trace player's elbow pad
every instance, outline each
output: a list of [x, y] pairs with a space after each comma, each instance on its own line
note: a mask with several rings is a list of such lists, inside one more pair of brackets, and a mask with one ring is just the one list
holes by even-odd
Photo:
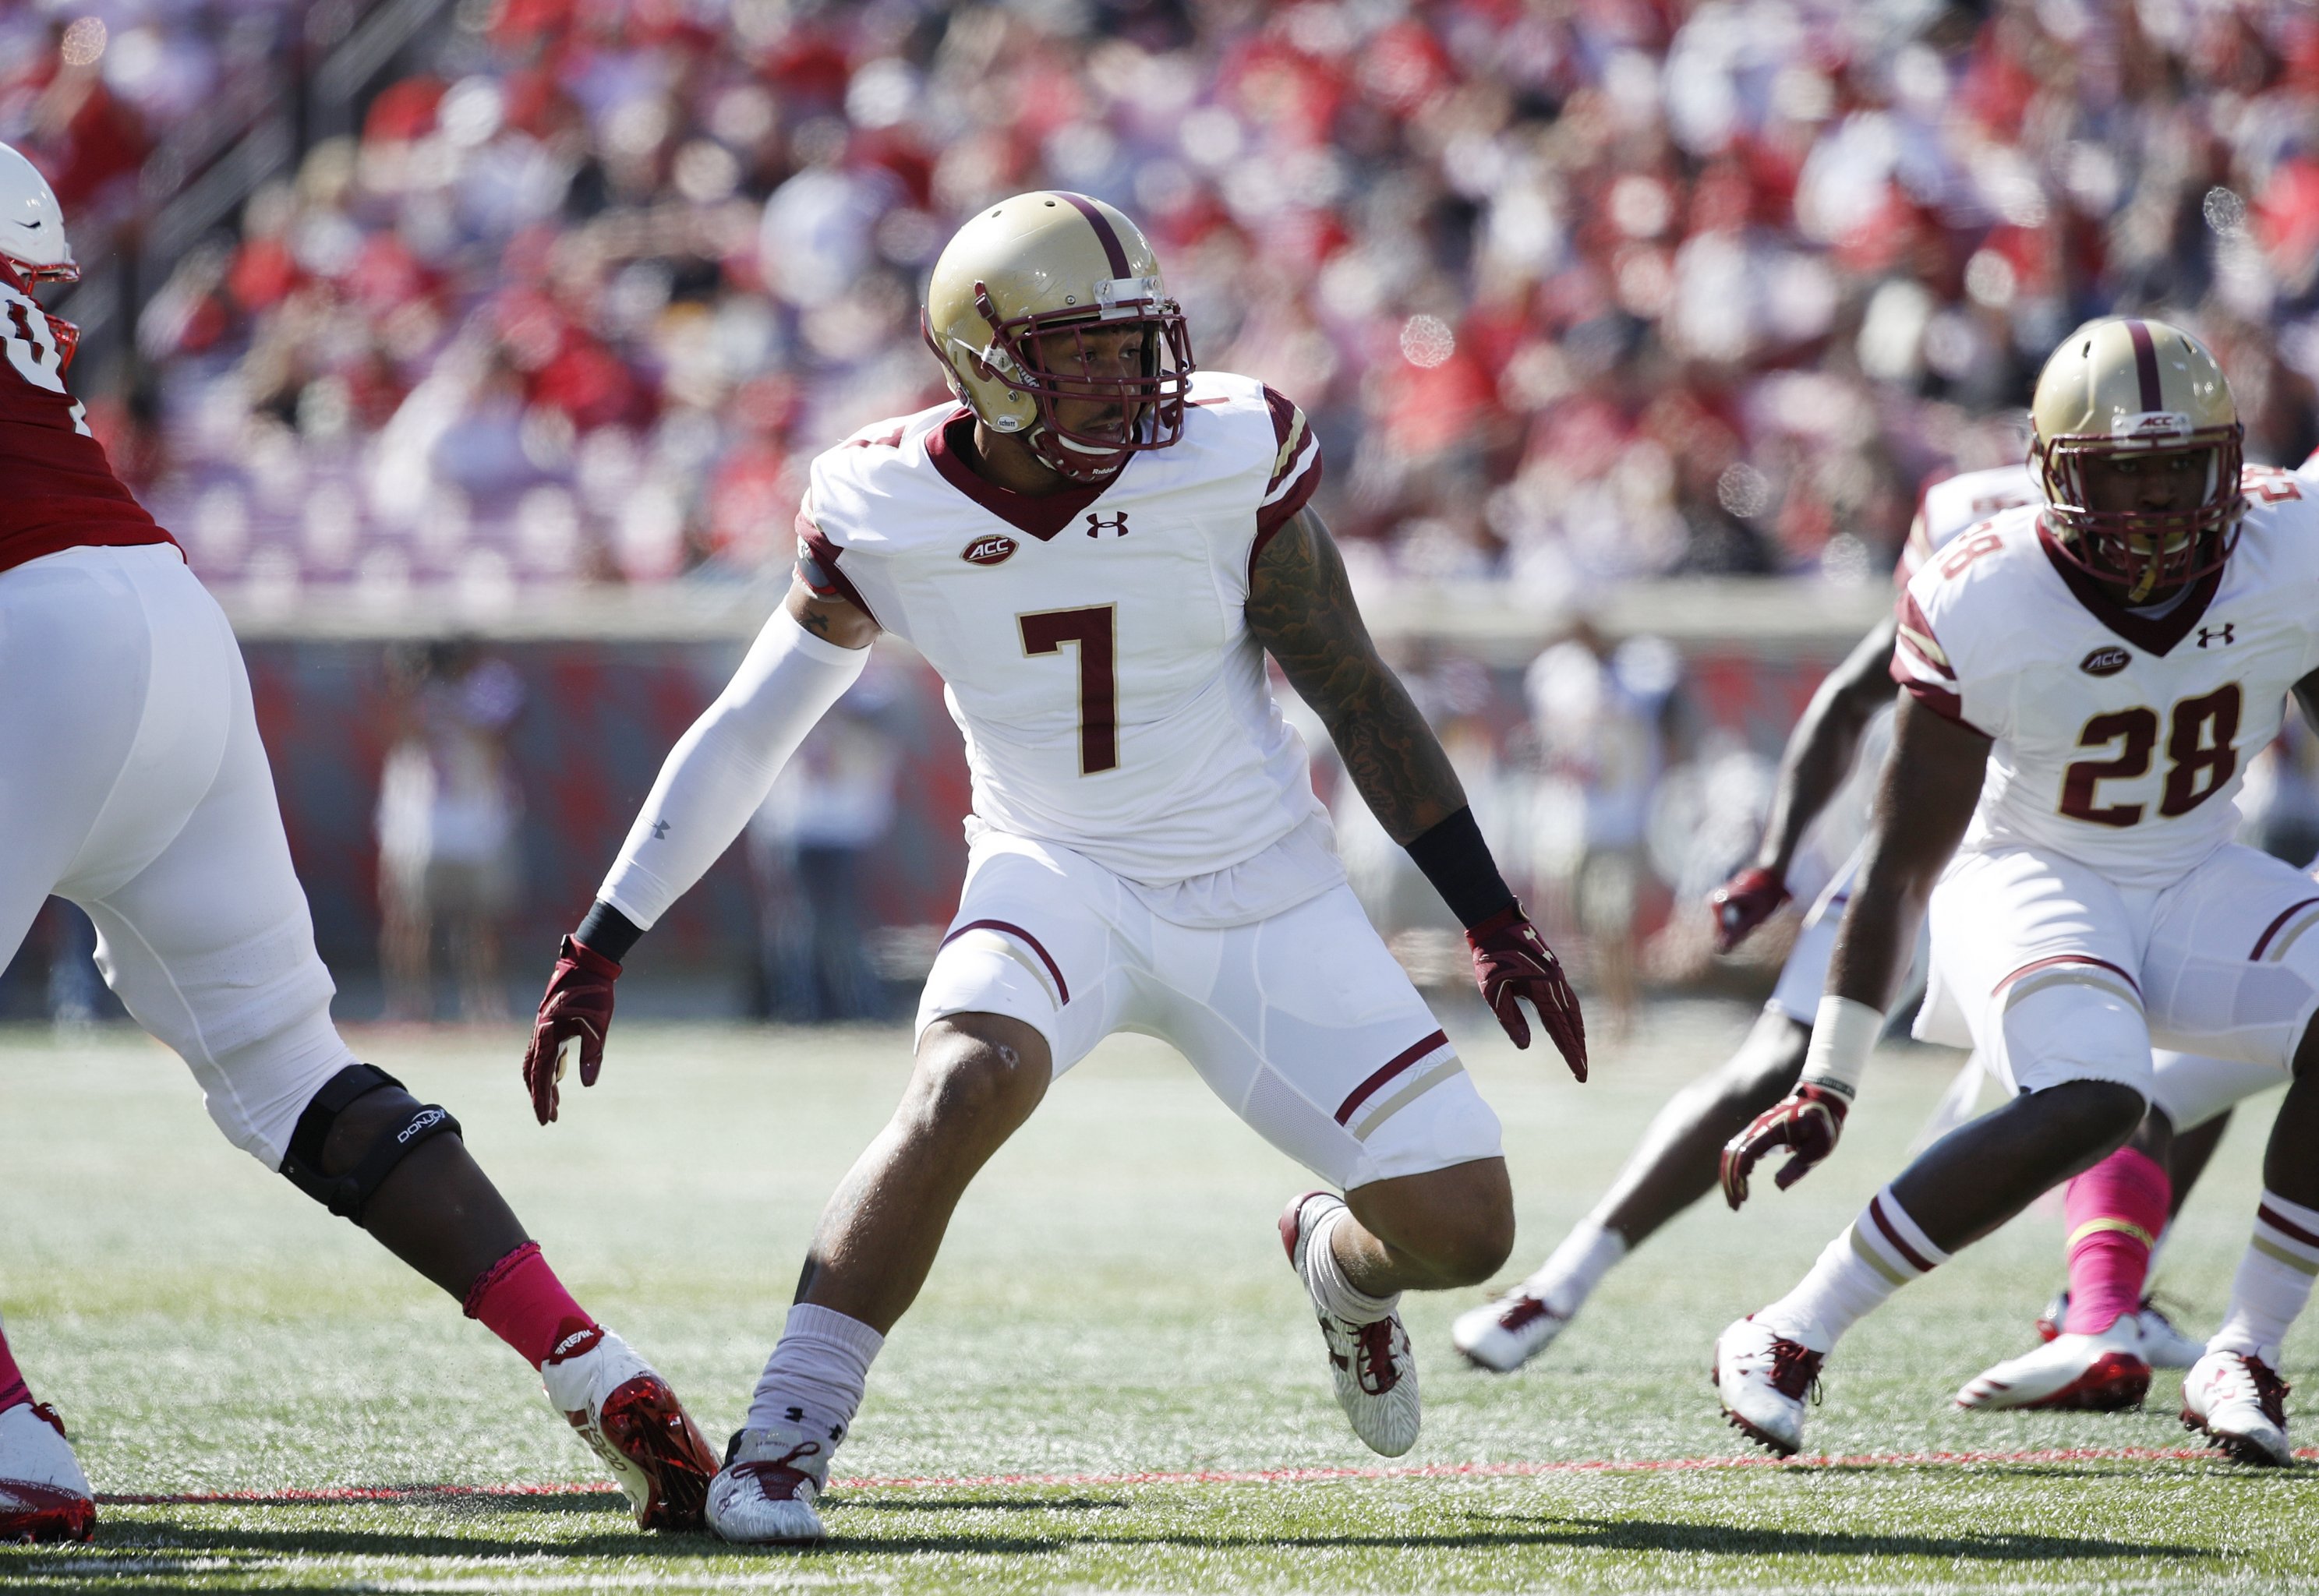
[[598, 895], [638, 925], [648, 928], [728, 847], [763, 801], [778, 772], [816, 724], [862, 674], [870, 651], [841, 647], [808, 633], [784, 609], [769, 619], [726, 688], [672, 750]]

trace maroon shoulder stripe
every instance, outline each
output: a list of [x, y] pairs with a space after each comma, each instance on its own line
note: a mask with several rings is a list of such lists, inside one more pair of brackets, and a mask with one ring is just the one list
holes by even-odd
[[2303, 910], [2319, 903], [2319, 897], [2307, 897], [2293, 905], [2275, 918], [2261, 935], [2248, 956], [2250, 960], [2260, 960], [2276, 935], [2292, 916]]
[[2109, 971], [2126, 982], [2137, 997], [2141, 996], [2138, 982], [2131, 974], [2109, 961], [2083, 953], [2063, 953], [2035, 960], [2010, 972], [1996, 984], [1992, 994], [2003, 991], [2016, 981], [2037, 970], [2067, 964], [2078, 964], [2097, 967]]
[[798, 534], [841, 595], [877, 625], [877, 618], [854, 585], [840, 568], [841, 551], [801, 510], [795, 524]]
[[1928, 1273], [1936, 1267], [1921, 1256], [1899, 1233], [1886, 1215], [1881, 1205], [1881, 1194], [1872, 1199], [1869, 1208], [1870, 1216], [1889, 1242], [1918, 1273]]
[[940, 946], [945, 946], [968, 932], [978, 929], [989, 929], [1017, 938], [1036, 954], [1055, 981], [1061, 1002], [1067, 1005], [1069, 1000], [1068, 985], [1058, 964], [1034, 935], [1013, 923], [996, 919], [980, 919], [955, 927], [944, 936]]
[[2145, 321], [2139, 320], [2128, 320], [2125, 324], [2134, 349], [2143, 410], [2147, 411], [2162, 409], [2162, 393], [2160, 372], [2153, 338]]
[[1087, 221], [1105, 251], [1110, 268], [1114, 278], [1124, 278], [1131, 275], [1130, 265], [1123, 244], [1116, 230], [1096, 204], [1086, 196], [1068, 191], [1051, 191], [1059, 197], [1078, 209]]
[[1898, 645], [1923, 665], [1952, 682], [1958, 679], [1951, 664], [1927, 652], [1917, 638], [1930, 640], [1938, 647], [1936, 635], [1912, 593], [1903, 588], [1898, 608]]
[[1334, 1115], [1337, 1124], [1345, 1125], [1360, 1105], [1394, 1078], [1447, 1043], [1446, 1032], [1439, 1030], [1403, 1051], [1360, 1084], [1345, 1100]]
[[2281, 1217], [2267, 1204], [2259, 1205], [2258, 1221], [2276, 1230], [2291, 1240], [2305, 1246], [2319, 1248], [2319, 1236]]

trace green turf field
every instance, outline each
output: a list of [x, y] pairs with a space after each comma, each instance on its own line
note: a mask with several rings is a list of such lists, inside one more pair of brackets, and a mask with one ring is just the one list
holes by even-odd
[[[1541, 1365], [1510, 1379], [1469, 1373], [1447, 1348], [1447, 1321], [1476, 1294], [1412, 1301], [1429, 1413], [1418, 1449], [1388, 1470], [1355, 1441], [1331, 1399], [1319, 1342], [1273, 1228], [1302, 1174], [1235, 1121], [1157, 1043], [1118, 1038], [1065, 1081], [968, 1199], [925, 1297], [890, 1340], [836, 1477], [878, 1482], [833, 1496], [830, 1545], [803, 1555], [638, 1535], [515, 1357], [449, 1302], [218, 1138], [176, 1060], [133, 1033], [78, 1049], [0, 1031], [0, 1311], [35, 1391], [59, 1407], [101, 1493], [241, 1500], [106, 1505], [94, 1547], [0, 1550], [0, 1590], [1300, 1591], [1776, 1590], [2305, 1590], [2319, 1582], [2319, 1473], [2263, 1474], [2164, 1453], [2186, 1446], [2164, 1375], [2147, 1413], [2110, 1417], [1960, 1415], [1947, 1398], [1985, 1363], [2028, 1346], [2029, 1321], [2058, 1276], [2059, 1214], [2037, 1212], [1903, 1295], [1841, 1348], [1807, 1447], [1851, 1460], [1835, 1466], [1638, 1466], [1743, 1456], [1703, 1375], [1715, 1330], [1784, 1288], [1898, 1161], [1953, 1067], [1953, 1054], [1889, 1054], [1830, 1167], [1738, 1217], [1702, 1205], [1620, 1270]], [[907, 1068], [902, 1033], [627, 1025], [617, 1032], [604, 1079], [547, 1132], [532, 1125], [515, 1070], [521, 1032], [369, 1032], [358, 1048], [449, 1107], [577, 1294], [658, 1364], [721, 1445], [775, 1336], [820, 1201], [890, 1106]], [[1737, 1006], [1665, 1005], [1632, 1042], [1599, 1045], [1592, 1086], [1466, 1022], [1452, 1032], [1508, 1126], [1527, 1269], [1591, 1202], [1656, 1103], [1734, 1043], [1749, 1017]], [[2161, 1270], [2197, 1330], [2212, 1327], [2251, 1216], [2265, 1107], [2234, 1128]], [[411, 1485], [374, 1501], [302, 1501], [298, 1493]], [[2288, 1352], [2290, 1379], [2319, 1353], [2308, 1325]], [[2298, 1439], [2319, 1440], [2312, 1402], [2296, 1397]], [[1965, 1452], [1979, 1462], [1855, 1460]]]

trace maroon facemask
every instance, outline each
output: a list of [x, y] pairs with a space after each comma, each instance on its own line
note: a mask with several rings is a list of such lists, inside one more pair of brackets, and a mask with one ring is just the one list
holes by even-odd
[[[983, 284], [976, 284], [977, 308], [994, 330], [989, 361], [979, 362], [977, 373], [1033, 400], [1039, 418], [1024, 437], [1035, 455], [1051, 470], [1078, 482], [1108, 478], [1134, 453], [1170, 446], [1181, 437], [1186, 398], [1194, 367], [1183, 311], [1173, 299], [1116, 300], [1093, 314], [1078, 308], [1002, 319]], [[1131, 379], [1061, 374], [1047, 370], [1036, 350], [1041, 340], [1070, 339], [1078, 359], [1064, 363], [1084, 372], [1093, 365], [1087, 334], [1139, 329], [1142, 338], [1142, 374]], [[1088, 401], [1116, 406], [1121, 427], [1118, 437], [1064, 428], [1057, 417], [1057, 403]], [[939, 357], [941, 351], [922, 318], [922, 332]]]
[[[2144, 603], [2165, 597], [2223, 566], [2234, 547], [2245, 504], [2241, 495], [2243, 427], [2233, 424], [2184, 432], [2141, 447], [2123, 447], [2116, 437], [2080, 434], [2036, 440], [2030, 455], [2049, 502], [2045, 514], [2057, 553], [2089, 575], [2128, 589], [2129, 603]], [[2085, 462], [2132, 454], [2179, 453], [2200, 449], [2212, 453], [2206, 491], [2199, 504], [2177, 511], [2099, 511], [2086, 508]]]

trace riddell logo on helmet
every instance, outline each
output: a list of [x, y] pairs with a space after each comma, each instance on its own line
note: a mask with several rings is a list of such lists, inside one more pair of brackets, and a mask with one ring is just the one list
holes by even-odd
[[961, 557], [966, 563], [987, 566], [1003, 563], [1013, 555], [1019, 546], [1016, 541], [1006, 536], [993, 534], [977, 537], [962, 551]]
[[2116, 645], [2107, 645], [2091, 650], [2080, 662], [2080, 668], [2085, 673], [2098, 677], [2111, 676], [2124, 670], [2131, 663], [2132, 656], [2128, 649]]

